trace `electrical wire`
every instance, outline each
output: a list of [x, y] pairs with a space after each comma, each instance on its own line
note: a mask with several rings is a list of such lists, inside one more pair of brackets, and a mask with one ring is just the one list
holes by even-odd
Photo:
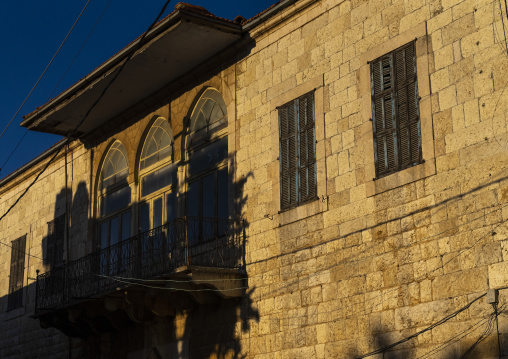
[[[188, 283], [188, 280], [183, 280], [161, 279], [146, 279], [134, 278], [115, 276], [110, 276], [111, 278], [116, 279], [126, 280], [133, 281], [139, 281], [148, 283], [153, 282], [166, 283]], [[242, 277], [240, 278], [227, 278], [219, 279], [221, 278], [213, 279], [205, 279], [206, 282], [225, 281], [242, 281], [248, 279], [248, 277]]]
[[[508, 56], [508, 45], [506, 35], [506, 31], [504, 21], [503, 13], [501, 4], [501, 0], [498, 0], [500, 12], [500, 16], [502, 23], [503, 32], [505, 45], [505, 49]], [[508, 14], [507, 15], [508, 17]]]
[[10, 153], [6, 160], [5, 160], [3, 164], [0, 168], [0, 173], [2, 168], [5, 168], [6, 165], [21, 143], [28, 133], [28, 128], [25, 128], [25, 132], [21, 138], [13, 149]]
[[[466, 336], [471, 332], [475, 330], [486, 322], [491, 321], [496, 312], [492, 312], [492, 313], [485, 317], [481, 319], [470, 327], [451, 338], [444, 343], [430, 351], [421, 356], [420, 356], [415, 359], [427, 359], [432, 355], [437, 353], [443, 350], [450, 345], [460, 340]], [[506, 303], [502, 306], [501, 310], [505, 308], [508, 303]]]
[[102, 11], [99, 17], [90, 31], [76, 54], [66, 69], [53, 89], [48, 97], [49, 101], [58, 87], [80, 54], [82, 50], [88, 41], [98, 24], [104, 15], [112, 0], [109, 0], [108, 2]]
[[204, 291], [219, 292], [229, 291], [244, 290], [249, 289], [249, 287], [241, 287], [222, 289], [203, 288], [201, 289], [187, 289], [175, 288], [155, 286], [144, 284], [137, 281], [122, 280], [117, 277], [103, 275], [93, 274], [96, 276], [113, 280], [117, 282], [132, 285], [136, 285], [152, 289], [165, 290], [175, 291], [190, 292], [200, 292]]
[[485, 340], [492, 331], [493, 327], [494, 316], [492, 316], [489, 320], [488, 324], [484, 331], [483, 332], [479, 337], [468, 349], [459, 359], [463, 359], [467, 357], [483, 340]]
[[[124, 68], [126, 64], [132, 57], [137, 50], [144, 44], [144, 40], [146, 36], [157, 23], [169, 4], [171, 0], [167, 0], [153, 23], [148, 28], [139, 39], [137, 45], [132, 50], [106, 86], [105, 87], [99, 96], [90, 107], [81, 120], [71, 133], [64, 141], [64, 145], [58, 148], [53, 156], [46, 164], [41, 171], [37, 174], [35, 178], [27, 187], [11, 206], [7, 210], [0, 218], [0, 222], [19, 202], [47, 169], [52, 162], [54, 161], [61, 150], [73, 137], [77, 133], [79, 128], [84, 122], [86, 120], [90, 113], [96, 106], [113, 83], [118, 77]], [[8, 244], [2, 242], [2, 245], [9, 246]], [[31, 254], [27, 253], [27, 255], [32, 256]]]
[[69, 36], [78, 22], [85, 10], [88, 6], [91, 0], [88, 0], [77, 18], [69, 31], [55, 53], [46, 67], [22, 103], [16, 112], [2, 132], [0, 134], [0, 139], [12, 123], [34, 91], [54, 60], [57, 55], [63, 46]]
[[360, 359], [369, 357], [374, 355], [383, 353], [391, 349], [412, 339], [417, 337], [422, 334], [435, 328], [455, 317], [459, 314], [467, 309], [474, 303], [486, 295], [486, 292], [470, 302], [465, 306], [454, 312], [448, 315], [437, 322], [426, 328], [417, 332], [416, 333], [396, 342], [379, 349], [373, 351], [363, 355], [356, 357], [356, 359]]
[[[88, 35], [82, 44], [80, 48], [57, 83], [48, 97], [48, 101], [52, 97], [54, 93], [78, 57], [87, 42], [105, 13], [110, 4], [112, 0], [109, 1], [104, 8], [98, 19], [95, 23]], [[28, 133], [28, 129], [26, 127], [25, 132], [21, 138], [11, 152], [0, 168], [0, 172], [3, 167], [4, 168], [19, 146]]]
[[447, 348], [448, 346], [453, 344], [465, 337], [471, 332], [475, 330], [480, 327], [484, 324], [489, 321], [490, 317], [483, 318], [478, 321], [467, 329], [451, 338], [447, 341], [435, 348], [421, 356], [420, 356], [415, 359], [427, 359]]

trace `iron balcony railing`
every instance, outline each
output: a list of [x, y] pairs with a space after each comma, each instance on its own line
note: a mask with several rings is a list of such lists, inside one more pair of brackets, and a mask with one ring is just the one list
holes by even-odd
[[125, 285], [119, 278], [141, 279], [158, 277], [169, 274], [177, 268], [184, 266], [201, 266], [218, 268], [241, 269], [244, 265], [244, 239], [242, 222], [228, 219], [187, 217], [177, 219], [167, 224], [95, 252], [45, 273], [37, 275], [36, 298], [36, 313], [55, 310], [76, 302], [99, 296]]

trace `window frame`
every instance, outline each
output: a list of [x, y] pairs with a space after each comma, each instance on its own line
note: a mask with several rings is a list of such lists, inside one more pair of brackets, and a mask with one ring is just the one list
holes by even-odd
[[[416, 40], [413, 41], [387, 53], [370, 62], [372, 109], [375, 166], [377, 179], [422, 163], [421, 139], [419, 107], [416, 48], [415, 44]], [[404, 125], [401, 120], [404, 109], [401, 109], [403, 93], [406, 92], [406, 112], [407, 120]], [[389, 108], [392, 112], [389, 120], [385, 112], [386, 106], [378, 103], [379, 99], [383, 104], [388, 96], [390, 100]], [[384, 79], [379, 79], [384, 76], [384, 64], [388, 64], [389, 72], [389, 83], [386, 89]], [[404, 61], [409, 51], [411, 55], [411, 63], [401, 62], [397, 55], [401, 53]], [[408, 79], [407, 72], [410, 65], [414, 74], [413, 79]], [[412, 120], [410, 112], [411, 101], [414, 101], [414, 114]], [[403, 132], [409, 128], [409, 133], [405, 142]], [[381, 138], [385, 138], [384, 145], [380, 150]], [[414, 86], [414, 94], [410, 94], [411, 85]], [[404, 158], [404, 153], [408, 153], [409, 160]], [[381, 149], [385, 157], [380, 158]], [[400, 76], [402, 71], [406, 81]], [[387, 126], [385, 125], [388, 119], [391, 123]], [[416, 128], [416, 133], [411, 132]], [[392, 147], [391, 152], [387, 147]], [[399, 66], [404, 67], [401, 71]], [[392, 141], [391, 146], [387, 143]], [[381, 165], [382, 160], [385, 168]], [[379, 74], [375, 74], [378, 69]], [[417, 148], [414, 148], [416, 142]]]
[[[178, 187], [178, 162], [174, 161], [175, 150], [174, 145], [174, 137], [172, 131], [171, 124], [168, 120], [161, 116], [158, 116], [150, 125], [146, 136], [142, 142], [141, 152], [138, 165], [139, 191], [138, 217], [138, 232], [142, 225], [141, 221], [142, 217], [141, 210], [146, 203], [149, 207], [149, 230], [154, 229], [153, 222], [153, 202], [161, 196], [163, 205], [162, 208], [162, 225], [167, 224], [167, 198], [172, 192], [175, 197], [173, 210], [176, 211], [178, 206], [176, 202], [176, 195]], [[163, 158], [154, 163], [143, 168], [141, 168], [142, 155], [149, 140], [152, 129], [160, 119], [167, 122], [169, 131], [168, 135], [171, 141], [171, 151], [170, 155]], [[143, 193], [143, 179], [157, 171], [165, 169], [167, 167], [171, 173], [175, 170], [175, 175], [170, 184], [153, 191], [145, 195]], [[144, 231], [145, 227], [141, 230]]]
[[[272, 158], [268, 168], [272, 177], [272, 190], [270, 206], [267, 207], [268, 215], [267, 220], [275, 227], [283, 226], [323, 212], [328, 209], [328, 201], [326, 179], [325, 133], [324, 108], [325, 110], [325, 94], [326, 88], [324, 84], [324, 76], [320, 75], [310, 79], [298, 85], [289, 87], [284, 83], [271, 89], [267, 93], [267, 101], [269, 101], [270, 111], [271, 153]], [[315, 152], [316, 158], [316, 174], [317, 180], [316, 191], [317, 195], [315, 200], [307, 202], [287, 210], [281, 210], [281, 200], [280, 165], [279, 124], [278, 107], [291, 101], [311, 91], [314, 91]]]
[[67, 215], [63, 214], [48, 222], [48, 232], [46, 244], [46, 256], [48, 265], [50, 270], [61, 267], [63, 265], [64, 255], [65, 232], [66, 226], [66, 216]]
[[[219, 201], [219, 183], [218, 179], [220, 171], [225, 170], [228, 178], [227, 182], [230, 183], [229, 162], [230, 162], [229, 141], [229, 127], [230, 123], [229, 116], [229, 112], [222, 93], [218, 90], [212, 87], [207, 87], [198, 97], [193, 108], [189, 119], [188, 132], [186, 135], [185, 146], [186, 169], [185, 182], [185, 214], [189, 216], [189, 198], [190, 188], [192, 184], [198, 182], [199, 186], [198, 197], [198, 217], [202, 217], [204, 208], [203, 201], [203, 179], [215, 173], [214, 192], [215, 203], [214, 210], [215, 215], [211, 218], [219, 218], [220, 209], [218, 207]], [[207, 120], [207, 125], [195, 131], [191, 130], [194, 126], [193, 120], [198, 120], [196, 113], [201, 112], [202, 107], [207, 101], [201, 102], [203, 98], [213, 91], [221, 96], [225, 114], [221, 119], [211, 123], [212, 124], [219, 123], [219, 125], [210, 127], [210, 123]], [[192, 161], [192, 155], [197, 152], [218, 143], [223, 140], [225, 141], [227, 148], [227, 153], [226, 157], [217, 161], [205, 168], [194, 173], [190, 173], [190, 168]], [[226, 199], [228, 217], [231, 217], [230, 204], [230, 194], [228, 190], [226, 194], [228, 198]], [[200, 134], [197, 141], [193, 143], [192, 136], [202, 131], [206, 131], [205, 135]], [[220, 102], [215, 101], [220, 106]]]
[[[277, 107], [279, 122], [279, 158], [280, 176], [279, 180], [281, 184], [280, 193], [280, 205], [281, 211], [286, 211], [317, 199], [317, 174], [315, 122], [315, 89], [312, 90], [282, 105]], [[312, 123], [309, 126], [308, 112], [304, 115], [307, 123], [302, 126], [303, 121], [301, 113], [302, 106], [302, 102], [308, 106], [311, 100]], [[307, 159], [303, 161], [302, 136], [312, 130], [312, 138], [306, 147]], [[309, 177], [313, 177], [307, 179], [307, 194], [304, 194], [304, 190], [302, 186], [303, 178], [302, 172], [306, 167], [310, 173]], [[290, 118], [291, 108], [294, 112], [294, 131], [291, 131], [290, 127], [292, 119]], [[294, 153], [292, 153], [291, 146], [292, 139], [294, 139]], [[283, 125], [284, 118], [287, 118], [287, 124]], [[291, 183], [291, 178], [294, 174], [294, 183]], [[309, 142], [309, 137], [305, 139]]]
[[[364, 140], [356, 144], [365, 155], [361, 170], [358, 174], [356, 179], [359, 184], [365, 184], [366, 194], [369, 197], [436, 174], [435, 152], [434, 147], [431, 98], [429, 72], [429, 56], [433, 56], [428, 47], [429, 36], [427, 35], [425, 23], [422, 23], [368, 50], [360, 56], [359, 83], [359, 95], [361, 103], [361, 112], [362, 124], [355, 132]], [[381, 177], [376, 177], [372, 112], [372, 100], [370, 62], [382, 56], [392, 50], [407, 44], [415, 39], [415, 46], [419, 100], [421, 151], [421, 163]]]
[[26, 236], [26, 234], [11, 242], [11, 256], [9, 280], [8, 294], [7, 311], [11, 311], [23, 307], [23, 298], [25, 275]]
[[[110, 247], [112, 245], [110, 228], [111, 226], [111, 222], [117, 217], [119, 223], [118, 240], [115, 244], [120, 242], [123, 236], [122, 233], [123, 228], [122, 223], [123, 216], [128, 212], [130, 216], [129, 233], [126, 238], [130, 238], [132, 235], [132, 229], [133, 217], [132, 213], [133, 197], [133, 186], [129, 183], [128, 179], [130, 171], [129, 164], [129, 159], [127, 151], [122, 141], [116, 139], [111, 142], [110, 146], [108, 146], [103, 160], [99, 169], [98, 180], [97, 210], [98, 216], [98, 221], [96, 229], [97, 237], [96, 248], [100, 250]], [[118, 142], [121, 146], [121, 151], [125, 158], [127, 167], [126, 166], [127, 173], [119, 179], [105, 188], [103, 186], [102, 172], [112, 149]], [[103, 214], [103, 208], [105, 197], [119, 191], [125, 189], [129, 189], [129, 200], [128, 204], [110, 212]], [[103, 248], [102, 245], [103, 240], [102, 235], [102, 230], [104, 223], [107, 223], [108, 231], [107, 246]], [[123, 172], [126, 169], [122, 169], [119, 173]], [[115, 147], [115, 150], [119, 150], [119, 147]]]

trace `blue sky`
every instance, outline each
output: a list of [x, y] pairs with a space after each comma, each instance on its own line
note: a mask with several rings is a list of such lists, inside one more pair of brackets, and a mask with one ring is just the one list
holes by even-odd
[[[60, 137], [52, 135], [29, 131], [13, 154], [14, 149], [27, 130], [19, 126], [23, 116], [31, 112], [82, 78], [142, 33], [156, 17], [166, 0], [149, 0], [145, 1], [125, 0], [91, 0], [82, 16], [52, 64], [28, 100], [0, 139], [0, 178], [4, 177], [32, 159], [58, 141]], [[44, 70], [87, 2], [87, 0], [27, 0], [22, 2], [14, 1], [0, 1], [0, 30], [4, 39], [0, 59], [0, 133], [2, 133]], [[231, 0], [195, 0], [188, 3], [202, 6], [217, 16], [233, 19], [238, 15], [249, 18], [271, 6], [276, 0], [235, 1]], [[171, 13], [178, 1], [171, 1], [164, 15]], [[101, 14], [103, 14], [90, 36], [91, 31]], [[73, 61], [79, 51], [78, 57]]]

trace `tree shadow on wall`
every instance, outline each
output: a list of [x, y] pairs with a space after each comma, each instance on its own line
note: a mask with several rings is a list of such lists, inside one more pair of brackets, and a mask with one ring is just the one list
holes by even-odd
[[[190, 340], [190, 358], [244, 358], [248, 356], [246, 350], [251, 348], [242, 348], [241, 339], [250, 332], [251, 319], [259, 322], [260, 316], [258, 311], [253, 304], [253, 296], [255, 288], [248, 288], [247, 277], [242, 281], [238, 281], [238, 285], [247, 288], [241, 298], [223, 299], [213, 304], [199, 305], [192, 311], [188, 318], [188, 322], [185, 327]], [[235, 172], [234, 158], [230, 158], [230, 174], [229, 180], [233, 185], [235, 189], [234, 204], [237, 217], [242, 217], [247, 208], [248, 196], [245, 192], [245, 187], [249, 178], [255, 177], [251, 171], [235, 181], [232, 177]], [[243, 264], [242, 268], [246, 275], [245, 251], [246, 247], [246, 233], [249, 223], [244, 219], [239, 234], [244, 240], [240, 249]]]

